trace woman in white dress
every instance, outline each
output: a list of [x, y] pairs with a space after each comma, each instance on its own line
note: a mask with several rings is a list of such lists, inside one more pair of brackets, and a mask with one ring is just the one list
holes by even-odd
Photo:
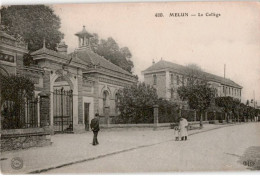
[[188, 126], [188, 121], [184, 118], [180, 118], [179, 129], [180, 127], [180, 134], [181, 140], [187, 140], [188, 134], [188, 130], [187, 132]]

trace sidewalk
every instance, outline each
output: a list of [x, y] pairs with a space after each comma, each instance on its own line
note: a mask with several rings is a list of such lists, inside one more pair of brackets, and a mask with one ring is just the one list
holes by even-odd
[[[165, 142], [174, 140], [173, 135], [173, 129], [162, 129], [154, 131], [150, 128], [139, 129], [131, 129], [115, 129], [101, 130], [98, 136], [99, 142], [99, 146], [92, 146], [91, 142], [93, 136], [92, 132], [81, 134], [65, 134], [55, 135], [51, 138], [52, 142], [52, 146], [32, 148], [25, 150], [14, 151], [1, 153], [1, 172], [5, 174], [16, 174], [37, 173], [56, 168], [68, 165], [86, 161], [95, 159], [143, 147], [147, 147]], [[229, 124], [221, 125], [205, 124], [203, 129], [189, 131], [189, 135], [193, 135], [198, 133], [220, 128], [239, 124]], [[11, 167], [11, 160], [16, 157], [20, 157], [23, 161], [23, 167], [17, 171]]]

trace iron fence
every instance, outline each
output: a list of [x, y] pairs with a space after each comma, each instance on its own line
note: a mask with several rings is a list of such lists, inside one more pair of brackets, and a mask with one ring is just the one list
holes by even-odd
[[39, 101], [36, 97], [32, 99], [25, 99], [21, 101], [4, 101], [1, 107], [1, 118], [2, 116], [1, 123], [2, 129], [13, 129], [32, 128], [39, 127], [38, 118], [38, 106]]

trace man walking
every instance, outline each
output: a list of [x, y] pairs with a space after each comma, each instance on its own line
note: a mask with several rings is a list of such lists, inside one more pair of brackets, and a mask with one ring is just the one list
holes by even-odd
[[96, 113], [94, 119], [91, 120], [91, 125], [90, 123], [91, 131], [92, 129], [94, 135], [93, 137], [93, 141], [92, 145], [96, 145], [100, 143], [98, 142], [97, 138], [99, 129], [100, 131], [99, 124], [99, 115], [100, 114]]
[[184, 118], [180, 118], [180, 124], [179, 122], [180, 132], [181, 140], [185, 140], [183, 139], [187, 140], [188, 133], [187, 128], [188, 130], [188, 121]]

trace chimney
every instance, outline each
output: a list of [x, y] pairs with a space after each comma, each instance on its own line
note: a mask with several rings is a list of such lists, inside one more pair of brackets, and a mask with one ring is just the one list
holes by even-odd
[[57, 47], [58, 54], [59, 53], [65, 55], [67, 55], [67, 50], [68, 46], [66, 45], [64, 41], [63, 41], [59, 43]]

